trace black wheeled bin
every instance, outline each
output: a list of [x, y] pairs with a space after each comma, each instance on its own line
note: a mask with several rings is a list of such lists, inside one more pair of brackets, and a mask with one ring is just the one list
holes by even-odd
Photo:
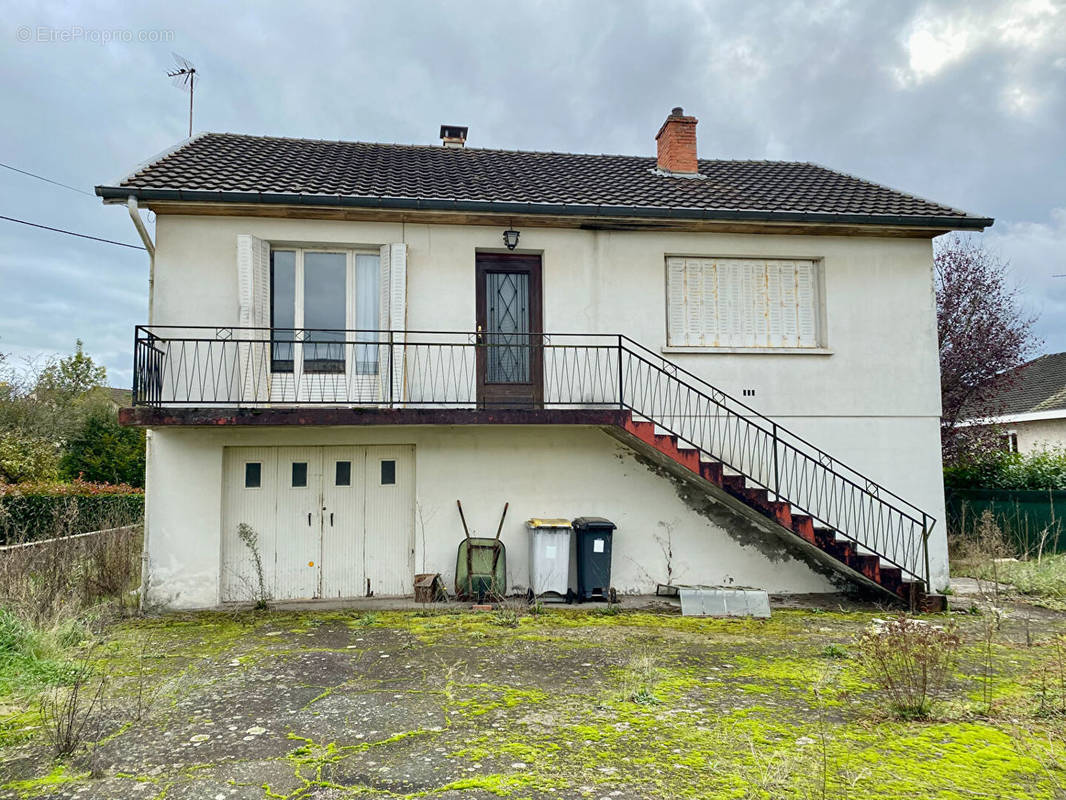
[[615, 523], [600, 517], [580, 517], [573, 520], [576, 558], [577, 590], [577, 602], [595, 599], [606, 601], [611, 600], [611, 566], [613, 533], [616, 528]]

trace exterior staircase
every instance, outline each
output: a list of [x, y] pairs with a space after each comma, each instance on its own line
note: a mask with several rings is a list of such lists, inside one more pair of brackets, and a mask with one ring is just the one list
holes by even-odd
[[610, 434], [663, 465], [720, 502], [755, 518], [816, 560], [848, 578], [916, 611], [933, 612], [946, 609], [946, 598], [929, 590], [928, 538], [935, 520], [928, 514], [753, 409], [637, 343], [622, 339], [619, 343], [619, 393], [624, 414]]
[[744, 475], [727, 474], [725, 465], [719, 461], [705, 460], [698, 450], [683, 446], [673, 434], [657, 433], [655, 423], [634, 420], [632, 414], [626, 414], [621, 425], [610, 431], [611, 435], [646, 455], [650, 451], [676, 466], [675, 472], [735, 509], [738, 504], [756, 513], [784, 532], [800, 540], [808, 552], [849, 579], [863, 584], [916, 611], [931, 612], [943, 610], [943, 597], [927, 593], [924, 582], [878, 555], [864, 550], [858, 542], [839, 536], [835, 530], [817, 524], [811, 515], [796, 512], [788, 501], [772, 499], [767, 489], [748, 485]]

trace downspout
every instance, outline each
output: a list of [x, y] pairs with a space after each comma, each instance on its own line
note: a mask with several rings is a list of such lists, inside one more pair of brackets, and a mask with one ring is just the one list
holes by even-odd
[[[145, 444], [145, 461], [146, 465], [145, 476], [144, 514], [142, 529], [141, 581], [139, 593], [139, 604], [141, 611], [146, 610], [147, 594], [150, 587], [149, 556], [149, 499], [151, 495], [149, 487], [152, 458], [152, 449], [153, 431], [147, 428]], [[153, 323], [154, 288], [155, 246], [140, 214], [137, 199], [134, 195], [128, 195], [127, 208], [134, 225], [149, 255], [149, 297], [148, 320], [149, 324]]]
[[155, 246], [140, 214], [137, 198], [131, 194], [127, 200], [127, 209], [147, 252], [150, 258], [149, 281], [149, 304], [148, 323], [153, 324], [154, 288], [154, 270]]

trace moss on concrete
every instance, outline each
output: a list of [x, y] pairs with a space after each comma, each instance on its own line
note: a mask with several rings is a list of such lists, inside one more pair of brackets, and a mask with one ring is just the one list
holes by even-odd
[[[125, 621], [108, 633], [98, 649], [97, 669], [110, 675], [117, 706], [129, 702], [146, 679], [159, 695], [144, 720], [120, 720], [100, 738], [104, 777], [51, 763], [30, 698], [0, 698], [11, 712], [0, 731], [0, 758], [19, 758], [19, 771], [0, 787], [25, 798], [83, 789], [81, 797], [127, 796], [136, 781], [153, 785], [143, 795], [215, 796], [218, 785], [238, 786], [248, 796], [297, 799], [328, 791], [334, 795], [558, 797], [601, 797], [619, 789], [638, 797], [804, 798], [808, 797], [1053, 798], [1066, 779], [1066, 716], [1058, 716], [1045, 694], [1057, 651], [1049, 644], [1066, 629], [1066, 617], [1046, 616], [1027, 645], [1017, 619], [1007, 619], [987, 647], [985, 619], [961, 618], [964, 643], [951, 695], [935, 722], [899, 722], [885, 717], [884, 704], [854, 658], [824, 656], [828, 644], [844, 645], [844, 656], [876, 613], [777, 611], [771, 620], [706, 620], [633, 612], [605, 615], [571, 608], [521, 616], [515, 628], [497, 624], [492, 615], [413, 612], [306, 612], [186, 615]], [[984, 707], [986, 672], [993, 708]]]

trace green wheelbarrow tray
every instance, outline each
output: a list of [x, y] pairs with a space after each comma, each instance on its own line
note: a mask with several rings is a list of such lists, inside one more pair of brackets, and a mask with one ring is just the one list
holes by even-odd
[[457, 554], [456, 577], [456, 595], [463, 599], [481, 601], [487, 598], [503, 598], [506, 594], [506, 554], [504, 544], [497, 539], [476, 537], [470, 537], [460, 542]]

